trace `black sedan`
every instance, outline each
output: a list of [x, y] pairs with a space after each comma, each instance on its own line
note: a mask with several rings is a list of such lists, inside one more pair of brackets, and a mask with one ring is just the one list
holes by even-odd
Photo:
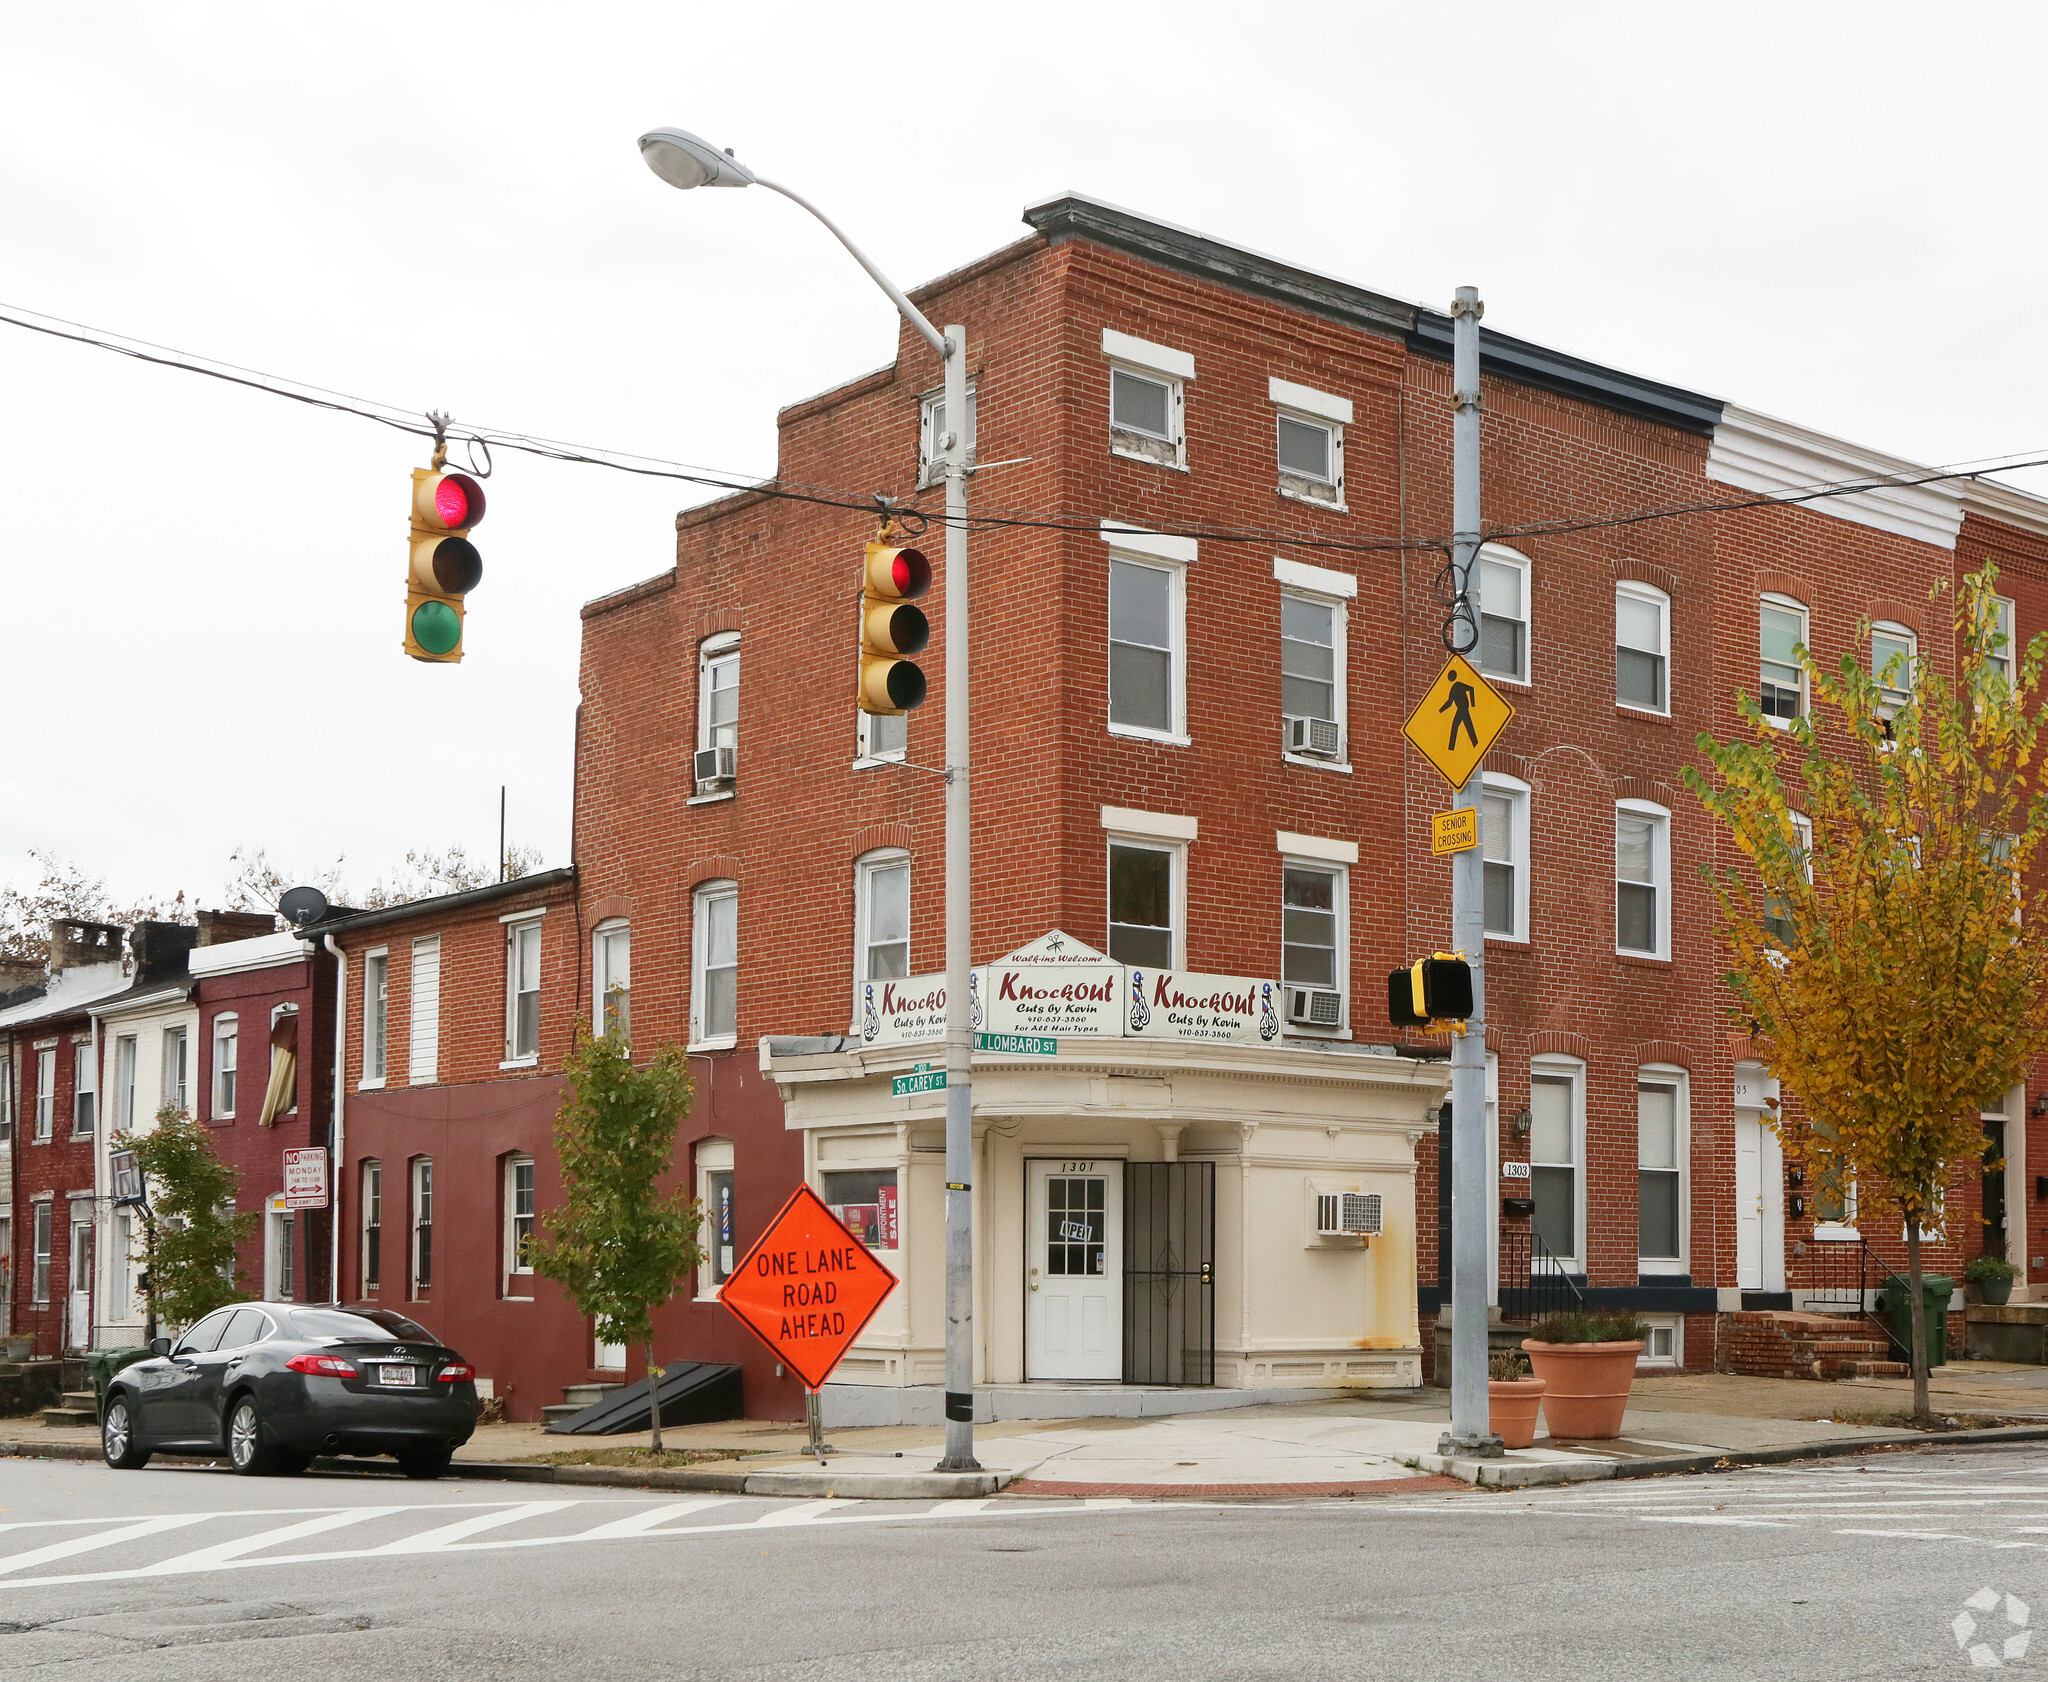
[[103, 1413], [103, 1449], [108, 1465], [128, 1470], [144, 1466], [155, 1452], [226, 1453], [235, 1471], [251, 1475], [302, 1471], [317, 1454], [393, 1454], [407, 1477], [436, 1478], [472, 1433], [478, 1412], [474, 1369], [417, 1323], [387, 1310], [247, 1302], [210, 1313], [176, 1340], [157, 1338], [150, 1358], [125, 1367], [112, 1380]]

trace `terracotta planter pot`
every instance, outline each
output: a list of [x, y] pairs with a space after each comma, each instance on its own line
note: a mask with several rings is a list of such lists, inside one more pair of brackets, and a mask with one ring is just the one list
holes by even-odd
[[1548, 1344], [1530, 1339], [1521, 1344], [1528, 1354], [1536, 1377], [1548, 1385], [1541, 1403], [1551, 1437], [1564, 1439], [1609, 1439], [1618, 1437], [1642, 1341]]
[[1502, 1438], [1504, 1446], [1510, 1449], [1528, 1448], [1533, 1444], [1540, 1407], [1547, 1387], [1544, 1379], [1531, 1378], [1508, 1381], [1489, 1381], [1490, 1411], [1490, 1430]]

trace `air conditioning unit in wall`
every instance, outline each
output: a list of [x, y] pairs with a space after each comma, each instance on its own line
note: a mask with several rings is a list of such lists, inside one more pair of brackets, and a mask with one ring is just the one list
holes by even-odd
[[1334, 759], [1340, 755], [1341, 735], [1338, 725], [1334, 721], [1312, 718], [1290, 718], [1282, 720], [1285, 725], [1287, 752]]
[[1339, 1028], [1342, 1024], [1342, 996], [1336, 990], [1307, 987], [1290, 987], [1286, 989], [1287, 1019], [1292, 1023], [1325, 1028]]
[[1380, 1236], [1382, 1229], [1382, 1200], [1379, 1194], [1343, 1192], [1319, 1194], [1317, 1198], [1317, 1235], [1321, 1237]]
[[736, 779], [736, 748], [727, 746], [697, 750], [693, 756], [693, 779], [699, 787], [730, 784]]

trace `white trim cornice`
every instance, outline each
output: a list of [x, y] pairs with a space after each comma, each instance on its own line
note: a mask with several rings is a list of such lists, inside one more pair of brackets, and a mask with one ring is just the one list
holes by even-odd
[[1966, 513], [2007, 525], [2037, 536], [2048, 536], [2048, 500], [1993, 480], [1962, 481], [1962, 504]]
[[[1706, 467], [1707, 478], [1761, 494], [1796, 494], [1821, 485], [1868, 477], [1914, 478], [1932, 471], [1923, 465], [1890, 456], [1769, 416], [1728, 404], [1713, 434]], [[1897, 484], [1798, 504], [1813, 511], [1953, 551], [1965, 503], [1960, 480], [1936, 484]]]

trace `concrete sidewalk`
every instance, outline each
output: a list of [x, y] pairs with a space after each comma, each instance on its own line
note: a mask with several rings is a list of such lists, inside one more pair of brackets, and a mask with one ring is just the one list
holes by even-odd
[[[747, 1420], [665, 1429], [664, 1448], [690, 1452], [683, 1468], [604, 1464], [649, 1443], [648, 1433], [599, 1438], [548, 1436], [536, 1425], [483, 1425], [456, 1458], [458, 1475], [731, 1490], [755, 1494], [902, 1498], [988, 1495], [998, 1489], [1039, 1496], [1241, 1498], [1410, 1492], [1448, 1477], [1507, 1486], [1699, 1469], [1725, 1460], [1772, 1459], [1905, 1441], [1958, 1441], [1957, 1435], [1926, 1437], [1884, 1417], [1910, 1408], [1910, 1380], [1793, 1381], [1712, 1374], [1638, 1376], [1619, 1441], [1574, 1443], [1539, 1435], [1534, 1448], [1485, 1462], [1445, 1462], [1435, 1452], [1449, 1415], [1444, 1391], [1336, 1395], [1329, 1399], [1157, 1417], [1005, 1421], [978, 1430], [976, 1451], [986, 1475], [933, 1473], [944, 1439], [939, 1426], [834, 1428], [823, 1466], [805, 1457], [801, 1425]], [[1933, 1374], [1930, 1397], [1938, 1414], [2029, 1420], [2048, 1438], [2048, 1368], [1957, 1362]], [[96, 1431], [0, 1420], [0, 1448], [84, 1458], [97, 1454]]]

